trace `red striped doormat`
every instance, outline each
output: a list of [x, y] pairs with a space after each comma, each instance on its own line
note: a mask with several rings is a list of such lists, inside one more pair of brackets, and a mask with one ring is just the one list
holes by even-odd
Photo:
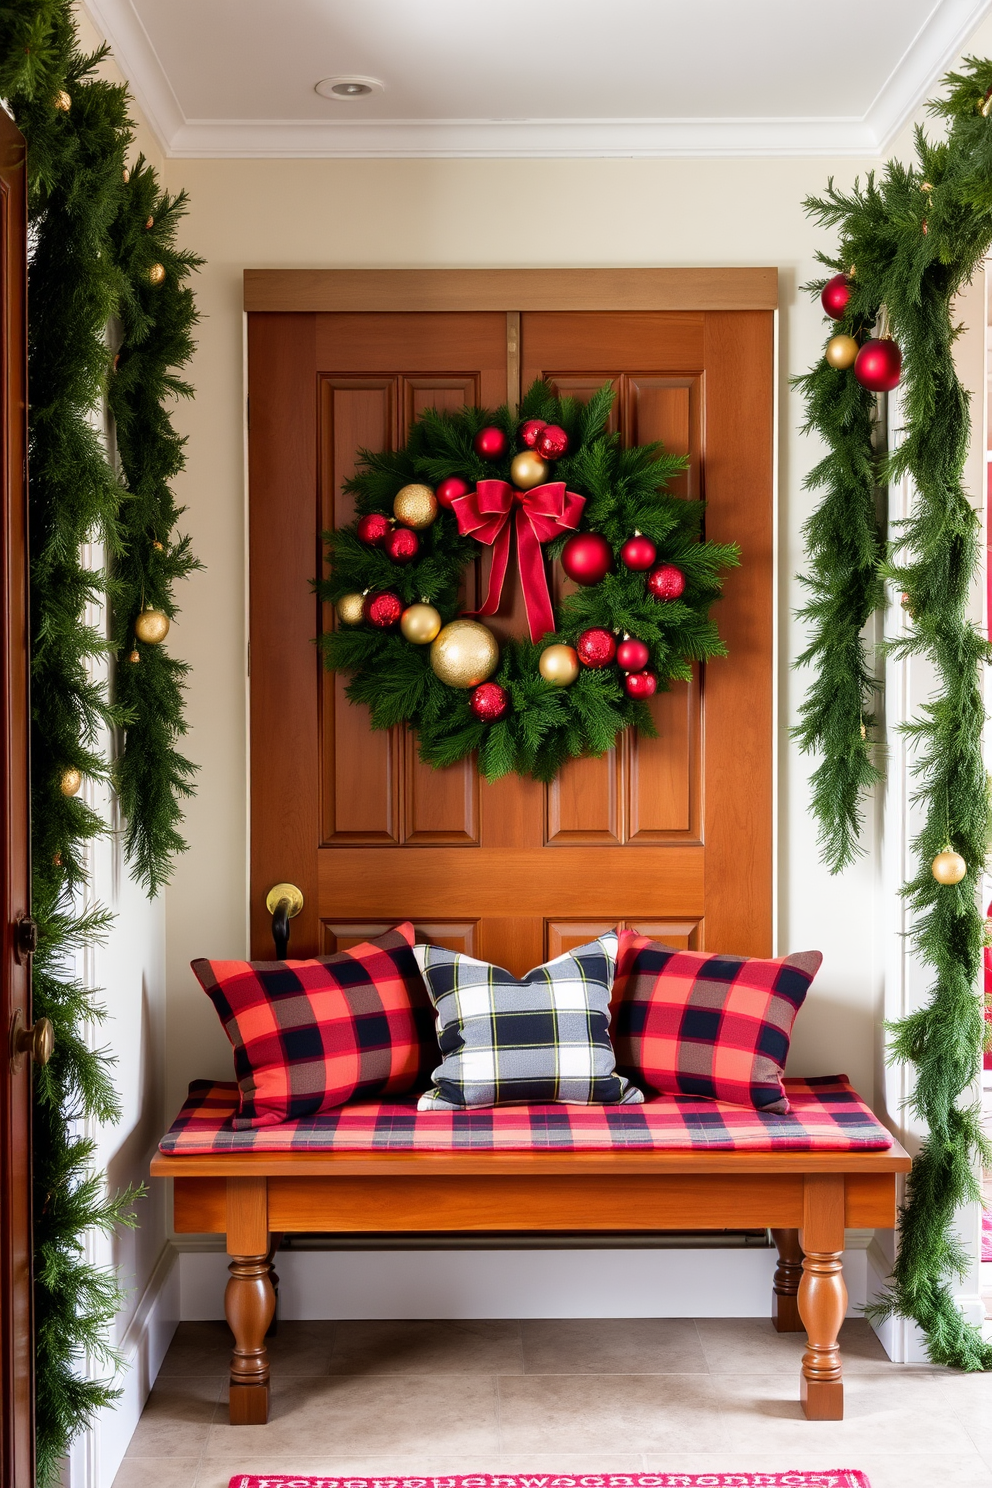
[[849, 1469], [833, 1469], [813, 1472], [790, 1471], [779, 1473], [712, 1473], [700, 1475], [662, 1472], [625, 1474], [576, 1474], [409, 1476], [353, 1477], [237, 1474], [231, 1477], [229, 1488], [871, 1488], [863, 1472]]

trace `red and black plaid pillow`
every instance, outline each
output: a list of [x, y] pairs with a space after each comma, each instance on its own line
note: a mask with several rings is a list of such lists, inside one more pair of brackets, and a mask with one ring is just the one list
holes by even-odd
[[786, 1114], [790, 1109], [782, 1081], [794, 1021], [823, 957], [819, 951], [770, 960], [677, 950], [625, 929], [621, 934], [612, 1007], [612, 1036], [619, 1069], [642, 1087], [659, 1093], [710, 1098], [771, 1113]]
[[381, 937], [328, 957], [286, 962], [194, 961], [191, 969], [213, 1002], [233, 1047], [241, 1104], [232, 1124], [238, 1129], [268, 1126], [328, 1111], [356, 1097], [390, 1097], [428, 1086], [432, 1069], [440, 1060], [432, 1006], [413, 952], [414, 927], [407, 921]]

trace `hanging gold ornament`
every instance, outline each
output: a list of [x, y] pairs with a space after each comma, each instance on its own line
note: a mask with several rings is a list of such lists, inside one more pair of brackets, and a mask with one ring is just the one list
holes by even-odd
[[80, 771], [74, 768], [68, 768], [63, 772], [60, 783], [61, 794], [66, 797], [71, 797], [76, 795], [81, 787], [82, 781], [82, 776]]
[[418, 483], [405, 485], [394, 498], [393, 509], [395, 518], [409, 528], [422, 529], [431, 525], [437, 517], [438, 505], [434, 491], [431, 487]]
[[122, 179], [124, 184], [127, 185], [130, 180], [130, 173], [129, 168], [125, 167], [122, 172]]
[[159, 285], [166, 279], [166, 271], [164, 265], [159, 262], [151, 264], [148, 270], [148, 278], [152, 285]]
[[145, 226], [146, 230], [150, 230], [154, 225], [154, 217], [150, 214], [146, 220]]
[[487, 627], [473, 620], [459, 619], [444, 626], [431, 644], [430, 665], [439, 679], [451, 686], [459, 688], [473, 688], [487, 679], [496, 668], [499, 660], [499, 647], [494, 635]]
[[867, 740], [867, 729], [866, 725], [863, 720], [860, 725], [860, 736], [863, 742]]
[[515, 455], [511, 463], [510, 473], [513, 485], [522, 490], [529, 490], [547, 481], [550, 466], [535, 450], [527, 449]]
[[134, 664], [140, 663], [140, 653], [135, 649], [129, 653], [128, 658], [129, 663]]
[[170, 628], [170, 622], [168, 616], [161, 610], [148, 605], [136, 619], [134, 627], [136, 638], [148, 645], [158, 645], [166, 638]]
[[60, 90], [55, 99], [55, 105], [56, 109], [67, 114], [72, 106], [72, 102], [71, 95], [65, 90]]
[[159, 540], [153, 540], [152, 546], [155, 551], [164, 551], [164, 546]]
[[845, 370], [853, 365], [860, 348], [855, 338], [844, 334], [838, 334], [829, 341], [825, 349], [825, 358], [830, 366], [838, 370]]
[[442, 624], [441, 616], [435, 607], [425, 602], [412, 605], [403, 612], [400, 623], [401, 632], [406, 639], [415, 645], [425, 645], [433, 642], [440, 632]]
[[546, 648], [541, 654], [539, 661], [539, 671], [544, 679], [555, 686], [570, 686], [579, 675], [579, 662], [577, 653], [574, 648], [563, 644], [555, 644]]
[[934, 859], [932, 865], [932, 873], [934, 878], [943, 885], [953, 885], [962, 881], [966, 874], [967, 870], [965, 859], [948, 845]]
[[353, 592], [345, 595], [338, 601], [335, 607], [338, 618], [342, 624], [351, 626], [359, 624], [364, 616], [364, 610], [365, 594], [357, 592]]

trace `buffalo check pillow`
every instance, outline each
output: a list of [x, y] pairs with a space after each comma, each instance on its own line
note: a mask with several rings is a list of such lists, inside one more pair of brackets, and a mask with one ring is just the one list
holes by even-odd
[[442, 1061], [433, 1074], [434, 1087], [420, 1098], [418, 1110], [450, 1110], [518, 1103], [630, 1104], [643, 1102], [643, 1093], [617, 1074], [609, 1033], [609, 1005], [617, 951], [617, 935], [612, 932], [532, 970], [519, 980], [504, 970], [462, 954], [432, 946], [417, 946], [415, 952], [435, 1008]]
[[194, 960], [194, 974], [213, 1002], [232, 1045], [241, 1103], [232, 1123], [236, 1129], [263, 1127], [328, 1111], [356, 1097], [390, 1097], [426, 1086], [438, 1057], [431, 1004], [413, 951], [414, 927], [405, 922], [384, 935], [325, 958], [264, 962]]
[[823, 956], [815, 951], [769, 960], [678, 950], [624, 929], [620, 937], [613, 1001], [613, 1038], [618, 1067], [647, 1089], [664, 1094], [707, 1097], [769, 1113], [786, 1114], [790, 1109], [782, 1081], [794, 1021]]

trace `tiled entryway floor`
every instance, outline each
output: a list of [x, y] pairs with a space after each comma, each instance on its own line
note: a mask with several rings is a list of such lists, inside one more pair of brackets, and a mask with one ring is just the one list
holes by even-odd
[[836, 1423], [807, 1423], [798, 1404], [799, 1363], [805, 1341], [802, 1335], [778, 1335], [766, 1319], [282, 1323], [272, 1345], [273, 1385], [270, 1423], [233, 1429], [227, 1421], [226, 1378], [229, 1338], [224, 1323], [181, 1324], [115, 1482], [115, 1488], [225, 1488], [235, 1471], [350, 1474], [667, 1470], [676, 1472], [753, 1471], [838, 1467], [862, 1468], [875, 1488], [992, 1488], [992, 1376], [967, 1376], [923, 1366], [903, 1367], [891, 1364], [865, 1322], [849, 1321], [842, 1332], [846, 1374], [846, 1420]]

